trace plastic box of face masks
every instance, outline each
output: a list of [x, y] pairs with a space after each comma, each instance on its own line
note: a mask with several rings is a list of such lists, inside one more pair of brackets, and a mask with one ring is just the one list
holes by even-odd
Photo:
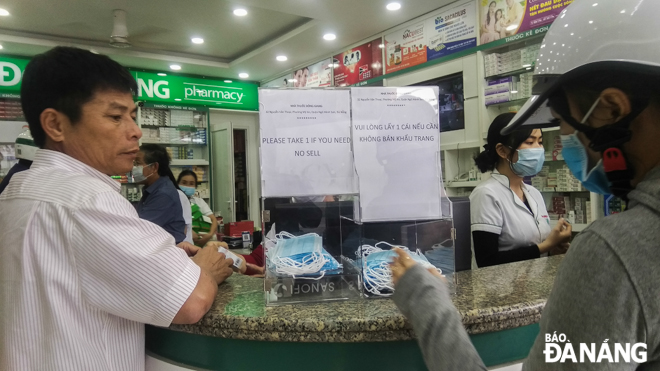
[[[363, 293], [366, 298], [381, 298], [391, 296], [394, 291], [389, 264], [397, 255], [392, 248], [397, 247], [403, 249], [418, 263], [428, 269], [435, 269], [447, 278], [449, 283], [455, 270], [455, 253], [453, 233], [454, 228], [452, 219], [442, 219], [440, 220], [393, 221], [355, 224], [359, 238], [359, 249], [357, 253], [357, 264], [361, 270], [363, 286]], [[451, 284], [449, 290], [454, 291]]]
[[357, 239], [354, 245], [343, 243], [343, 239], [349, 232], [348, 221], [345, 217], [353, 212], [353, 201], [336, 201], [324, 202], [325, 197], [298, 197], [296, 198], [271, 198], [263, 199], [263, 229], [266, 233], [263, 240], [266, 260], [265, 267], [264, 291], [267, 306], [273, 306], [300, 303], [360, 299], [362, 295], [361, 273], [355, 261], [358, 244]]

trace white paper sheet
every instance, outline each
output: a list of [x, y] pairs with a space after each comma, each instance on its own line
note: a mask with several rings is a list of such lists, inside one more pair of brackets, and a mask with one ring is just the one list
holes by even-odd
[[438, 87], [379, 88], [351, 88], [352, 110], [352, 127], [354, 158], [360, 191], [361, 221], [409, 220], [416, 219], [436, 219], [442, 216], [440, 201], [439, 129], [438, 112]]
[[260, 89], [259, 93], [260, 111], [260, 142], [262, 189], [262, 197], [334, 195], [355, 193], [354, 171], [351, 153], [350, 100], [348, 90], [306, 90]]

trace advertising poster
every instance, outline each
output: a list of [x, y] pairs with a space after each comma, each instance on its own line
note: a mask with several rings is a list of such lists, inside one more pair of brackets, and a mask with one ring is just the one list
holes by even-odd
[[427, 61], [427, 49], [425, 33], [425, 21], [397, 31], [385, 36], [385, 42], [386, 54], [385, 58], [386, 66], [386, 73], [389, 73], [411, 67], [423, 63]]
[[333, 90], [259, 89], [260, 145], [262, 192], [262, 197], [319, 196], [334, 195], [355, 193], [353, 162], [351, 154], [350, 97], [348, 90]]
[[378, 38], [370, 42], [361, 45], [334, 56], [333, 60], [334, 68], [334, 86], [344, 86], [353, 85], [366, 80], [382, 75], [383, 71], [382, 66], [382, 39]]
[[480, 15], [479, 20], [480, 44], [485, 44], [520, 33], [551, 24], [564, 8], [574, 1], [572, 0], [479, 0], [479, 11]]
[[293, 76], [293, 87], [324, 87], [331, 86], [331, 80], [333, 64], [331, 58], [306, 67], [294, 71]]
[[425, 31], [427, 34], [427, 60], [431, 60], [439, 58], [467, 49], [472, 48], [477, 46], [477, 18], [476, 3], [471, 1], [443, 11], [430, 19], [426, 20]]

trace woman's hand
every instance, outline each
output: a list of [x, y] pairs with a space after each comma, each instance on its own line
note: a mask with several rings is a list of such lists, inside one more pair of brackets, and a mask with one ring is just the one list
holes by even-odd
[[390, 264], [390, 268], [392, 273], [392, 280], [395, 286], [396, 286], [399, 280], [407, 271], [409, 269], [418, 263], [416, 263], [405, 250], [396, 247], [392, 249], [398, 254]]
[[538, 245], [540, 253], [545, 253], [558, 246], [565, 243], [569, 242], [571, 237], [572, 232], [572, 228], [571, 224], [566, 221], [562, 218], [560, 218], [555, 226], [551, 231], [549, 236], [541, 243]]

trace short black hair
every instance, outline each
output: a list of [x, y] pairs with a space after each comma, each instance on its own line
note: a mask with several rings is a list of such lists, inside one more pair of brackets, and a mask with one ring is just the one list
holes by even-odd
[[196, 186], [198, 185], [198, 181], [197, 174], [191, 170], [187, 169], [183, 169], [178, 176], [177, 181], [177, 183], [180, 183], [182, 178], [189, 175], [194, 177]]
[[[499, 115], [494, 119], [489, 128], [487, 138], [487, 143], [484, 147], [484, 151], [475, 156], [474, 161], [479, 170], [483, 173], [494, 170], [500, 158], [496, 151], [496, 146], [500, 143], [511, 148], [516, 149], [526, 140], [530, 137], [535, 128], [527, 128], [523, 127], [516, 130], [507, 135], [502, 135], [501, 131], [514, 117], [516, 113], [504, 113]], [[509, 156], [513, 157], [513, 150]]]
[[41, 114], [45, 109], [52, 108], [66, 115], [74, 125], [79, 121], [82, 113], [82, 106], [92, 100], [95, 93], [104, 90], [109, 90], [134, 94], [137, 90], [137, 83], [128, 70], [108, 57], [77, 48], [59, 46], [36, 56], [26, 66], [22, 80], [21, 93], [22, 108], [35, 144], [41, 148], [45, 145], [46, 135], [41, 126], [40, 118]]

